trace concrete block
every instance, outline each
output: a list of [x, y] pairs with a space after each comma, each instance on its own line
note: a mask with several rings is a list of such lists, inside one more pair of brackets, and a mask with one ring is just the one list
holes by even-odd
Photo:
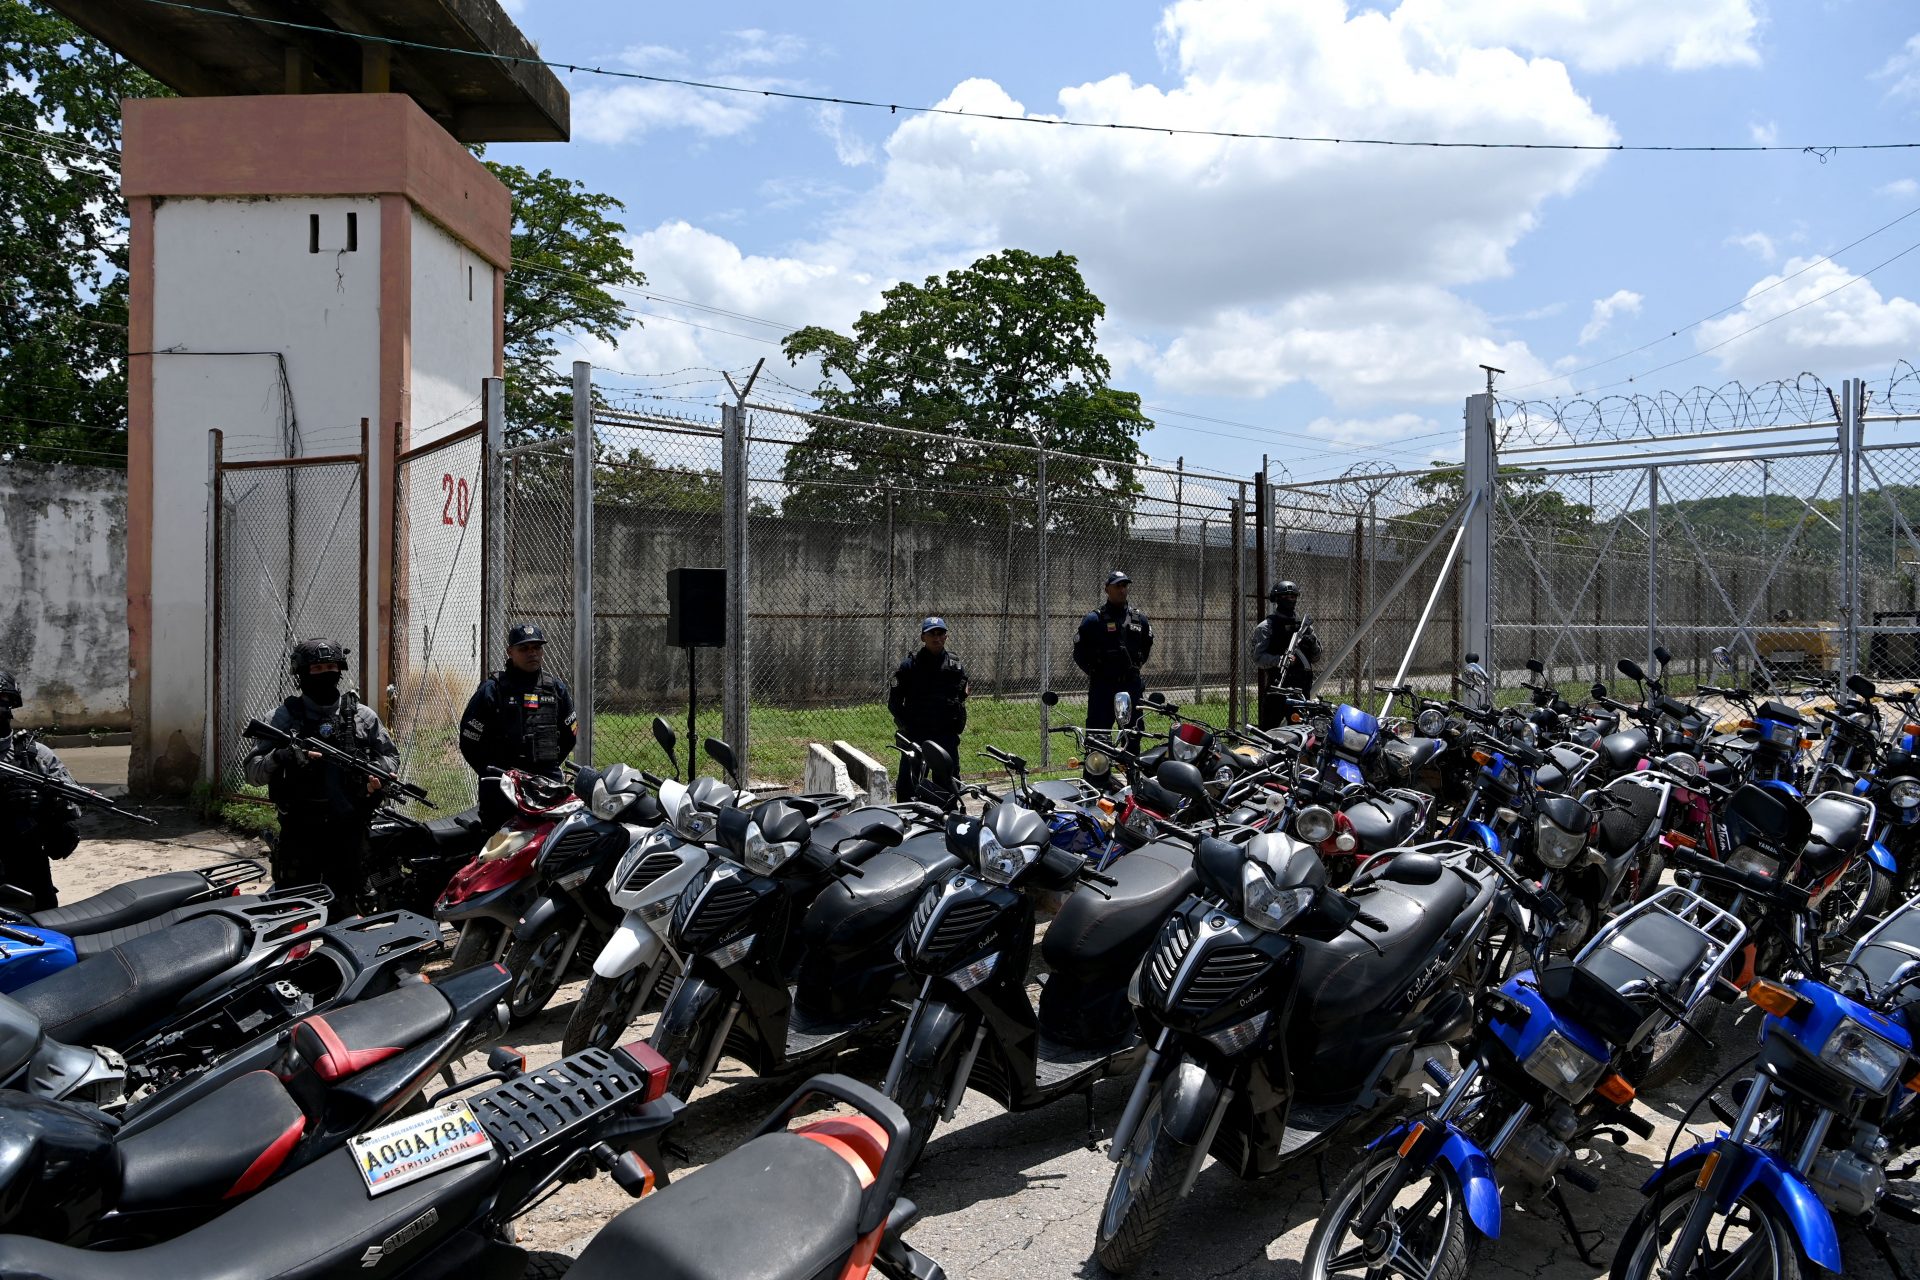
[[835, 794], [858, 799], [864, 791], [852, 781], [848, 770], [831, 748], [817, 742], [808, 744], [807, 756], [802, 791], [808, 794]]
[[852, 781], [855, 790], [850, 794], [864, 795], [868, 803], [880, 805], [890, 804], [893, 799], [888, 770], [885, 765], [843, 740], [835, 740], [831, 748]]

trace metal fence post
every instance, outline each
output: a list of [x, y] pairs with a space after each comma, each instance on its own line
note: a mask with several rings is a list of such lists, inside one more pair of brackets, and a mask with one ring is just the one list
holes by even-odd
[[1493, 395], [1480, 392], [1467, 398], [1465, 412], [1464, 468], [1462, 502], [1470, 503], [1462, 552], [1461, 601], [1463, 644], [1468, 651], [1476, 652], [1498, 680], [1493, 640], [1493, 519], [1497, 482], [1493, 428]]
[[223, 594], [222, 531], [223, 497], [222, 486], [223, 432], [216, 428], [208, 431], [208, 512], [207, 557], [209, 588], [209, 637], [207, 665], [208, 706], [203, 745], [206, 777], [218, 784], [222, 775], [220, 723], [222, 718], [221, 693], [221, 662], [223, 654]]
[[[1050, 629], [1047, 609], [1050, 581], [1048, 524], [1047, 451], [1043, 443], [1038, 453], [1036, 498], [1037, 544], [1035, 606], [1037, 651], [1040, 689], [1045, 690], [1051, 687]], [[1040, 768], [1050, 768], [1050, 709], [1043, 700], [1040, 707]]]
[[593, 593], [593, 489], [594, 439], [592, 416], [592, 365], [584, 360], [573, 363], [574, 607], [574, 700], [577, 719], [576, 757], [587, 764], [593, 761], [595, 670], [593, 648], [594, 626]]
[[1650, 466], [1648, 471], [1647, 562], [1647, 631], [1646, 662], [1648, 671], [1654, 670], [1653, 649], [1657, 646], [1656, 632], [1658, 620], [1658, 582], [1659, 466]]
[[487, 377], [482, 383], [482, 516], [484, 537], [482, 567], [482, 632], [478, 678], [485, 678], [491, 645], [503, 645], [507, 626], [506, 551], [507, 541], [506, 484], [504, 460], [504, 379]]
[[[1244, 525], [1246, 514], [1245, 484], [1241, 485], [1240, 494], [1231, 503], [1231, 546], [1230, 595], [1232, 603], [1229, 621], [1229, 728], [1236, 728], [1243, 723], [1241, 684], [1243, 665], [1242, 650], [1246, 602], [1244, 586], [1244, 562], [1245, 550]], [[1263, 481], [1258, 487], [1264, 489]]]
[[1859, 619], [1862, 601], [1862, 579], [1859, 543], [1861, 475], [1860, 454], [1864, 428], [1865, 381], [1853, 378], [1845, 383], [1845, 412], [1842, 425], [1844, 440], [1841, 460], [1845, 499], [1842, 537], [1845, 550], [1843, 582], [1846, 593], [1844, 609], [1845, 641], [1844, 652], [1844, 674], [1851, 675], [1859, 671]]
[[[1254, 593], [1256, 608], [1265, 601], [1269, 583], [1269, 526], [1272, 497], [1263, 455], [1263, 468], [1255, 477], [1253, 506], [1255, 522], [1254, 539]], [[1245, 487], [1243, 483], [1241, 502], [1245, 503]]]
[[749, 468], [745, 410], [737, 405], [722, 405], [722, 531], [723, 559], [726, 571], [726, 659], [723, 688], [723, 733], [737, 755], [743, 778], [750, 779], [750, 661], [748, 611], [749, 564], [748, 560]]
[[1207, 551], [1209, 518], [1204, 516], [1200, 520], [1196, 572], [1195, 623], [1193, 631], [1194, 700], [1196, 704], [1204, 701], [1204, 647]]

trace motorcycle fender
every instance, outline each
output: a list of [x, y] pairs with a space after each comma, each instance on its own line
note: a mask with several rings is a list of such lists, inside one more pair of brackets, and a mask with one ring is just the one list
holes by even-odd
[[1180, 1194], [1183, 1198], [1192, 1185], [1206, 1157], [1228, 1101], [1228, 1090], [1204, 1065], [1189, 1059], [1182, 1059], [1169, 1070], [1161, 1086], [1162, 1092], [1160, 1123], [1162, 1132], [1193, 1149], [1190, 1166], [1181, 1173]]
[[[1469, 1218], [1476, 1230], [1489, 1239], [1498, 1239], [1501, 1227], [1501, 1196], [1491, 1161], [1476, 1143], [1449, 1123], [1441, 1131], [1445, 1136], [1439, 1138], [1429, 1122], [1428, 1127], [1407, 1157], [1426, 1167], [1438, 1160], [1451, 1166], [1461, 1182], [1466, 1198]], [[1406, 1121], [1369, 1143], [1369, 1149], [1400, 1146], [1417, 1121]]]
[[570, 928], [579, 919], [581, 912], [570, 898], [545, 895], [532, 902], [513, 927], [512, 936], [516, 941], [528, 942], [553, 928]]
[[[1780, 1163], [1771, 1153], [1750, 1147], [1728, 1145], [1721, 1159], [1739, 1159], [1744, 1165], [1727, 1185], [1726, 1203], [1756, 1187], [1772, 1201], [1793, 1228], [1803, 1254], [1818, 1267], [1836, 1273], [1841, 1272], [1841, 1250], [1833, 1217], [1815, 1192], [1790, 1168]], [[1721, 1143], [1709, 1140], [1683, 1151], [1647, 1180], [1642, 1193], [1651, 1193], [1658, 1185], [1672, 1180], [1697, 1178], [1701, 1164]]]
[[1870, 847], [1870, 856], [1875, 866], [1883, 872], [1891, 875], [1898, 874], [1898, 866], [1891, 853], [1883, 842], [1876, 840]]
[[963, 1010], [939, 1000], [931, 1000], [921, 1005], [911, 1017], [904, 1061], [918, 1067], [930, 1068], [959, 1051], [962, 1038], [968, 1030], [968, 1018]]
[[672, 992], [660, 1015], [650, 1042], [656, 1044], [667, 1034], [695, 1026], [728, 997], [723, 987], [689, 970]]
[[1497, 854], [1503, 850], [1500, 838], [1490, 825], [1473, 819], [1466, 824], [1467, 829], [1461, 833], [1462, 838], [1477, 841], [1484, 850]]
[[640, 966], [652, 964], [665, 945], [657, 932], [630, 913], [615, 930], [595, 960], [593, 966], [594, 973], [601, 978], [615, 979]]

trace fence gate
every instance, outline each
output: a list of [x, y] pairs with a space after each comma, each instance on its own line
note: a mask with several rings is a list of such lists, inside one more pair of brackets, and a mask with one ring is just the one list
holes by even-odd
[[466, 807], [474, 803], [474, 777], [458, 751], [460, 715], [482, 674], [498, 660], [504, 639], [498, 610], [488, 608], [493, 584], [488, 580], [490, 512], [489, 421], [485, 419], [429, 443], [397, 453], [394, 460], [393, 565], [386, 720], [401, 754], [401, 775], [425, 788], [443, 812]]
[[221, 791], [241, 786], [240, 764], [251, 746], [238, 732], [250, 717], [265, 717], [293, 688], [287, 668], [292, 646], [302, 639], [322, 634], [351, 647], [349, 683], [372, 683], [352, 666], [367, 653], [364, 496], [368, 431], [363, 421], [359, 453], [287, 459], [226, 461], [223, 432], [211, 431], [213, 605], [210, 666], [212, 720], [209, 733], [213, 777]]

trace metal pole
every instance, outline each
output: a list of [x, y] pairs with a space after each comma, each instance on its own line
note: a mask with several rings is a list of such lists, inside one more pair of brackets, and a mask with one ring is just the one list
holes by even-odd
[[1242, 724], [1242, 680], [1245, 607], [1244, 575], [1246, 498], [1244, 482], [1232, 504], [1231, 566], [1230, 595], [1232, 603], [1229, 621], [1229, 710], [1228, 727], [1232, 728]]
[[1208, 519], [1204, 517], [1200, 521], [1196, 573], [1195, 625], [1193, 631], [1194, 702], [1198, 704], [1204, 700], [1203, 682], [1204, 668], [1203, 632], [1205, 620], [1206, 584]]
[[1482, 392], [1467, 398], [1464, 418], [1465, 436], [1464, 445], [1463, 500], [1467, 503], [1464, 540], [1456, 540], [1463, 556], [1460, 589], [1464, 647], [1477, 654], [1497, 676], [1493, 631], [1493, 516], [1497, 478], [1493, 432], [1493, 395]]
[[1646, 660], [1648, 670], [1652, 672], [1654, 664], [1653, 651], [1657, 643], [1656, 632], [1658, 617], [1658, 584], [1659, 466], [1653, 466], [1648, 468], [1647, 561], [1647, 629]]
[[[1467, 507], [1459, 528], [1455, 533], [1447, 554], [1435, 577], [1434, 584], [1414, 628], [1411, 638], [1395, 674], [1392, 684], [1396, 686], [1404, 683], [1407, 672], [1433, 610], [1442, 592], [1455, 559], [1468, 539], [1476, 509], [1482, 505], [1480, 495], [1474, 494], [1467, 497]], [[1389, 715], [1395, 695], [1388, 694], [1378, 715], [1383, 720]]]
[[[372, 509], [369, 466], [371, 439], [369, 419], [362, 417], [361, 422], [361, 444], [358, 469], [358, 479], [362, 508], [359, 530], [357, 596], [361, 623], [358, 636], [363, 671], [369, 682], [377, 680], [371, 636], [374, 622], [368, 611], [368, 581], [369, 513]], [[379, 707], [383, 702], [374, 690], [368, 689], [365, 693], [373, 695], [372, 705]]]
[[[1051, 665], [1050, 640], [1047, 610], [1050, 574], [1049, 558], [1047, 472], [1047, 452], [1043, 445], [1038, 454], [1036, 506], [1037, 526], [1037, 549], [1035, 595], [1039, 681], [1042, 691], [1051, 687]], [[1043, 700], [1040, 709], [1040, 768], [1050, 767], [1050, 709]]]
[[483, 423], [482, 437], [483, 609], [480, 670], [476, 678], [485, 678], [490, 644], [503, 644], [508, 623], [506, 618], [508, 594], [506, 549], [507, 543], [506, 484], [504, 457], [505, 415], [503, 378], [485, 378], [482, 383]]
[[1865, 379], [1854, 379], [1853, 417], [1850, 450], [1851, 474], [1848, 534], [1852, 572], [1847, 616], [1849, 629], [1847, 663], [1847, 674], [1856, 674], [1860, 669], [1859, 634], [1860, 621], [1865, 603], [1860, 543], [1862, 478], [1861, 469], [1864, 440], [1867, 391]]
[[751, 662], [749, 615], [749, 551], [750, 463], [746, 438], [747, 416], [745, 409], [738, 404], [722, 407], [723, 558], [726, 569], [726, 665], [724, 675], [723, 732], [739, 761], [742, 779], [751, 779], [749, 764], [750, 736]]
[[1263, 454], [1263, 465], [1254, 482], [1254, 506], [1255, 520], [1254, 543], [1254, 594], [1257, 602], [1265, 602], [1269, 585], [1268, 566], [1269, 547], [1268, 524], [1270, 517], [1271, 492], [1267, 480], [1267, 458]]
[[593, 644], [594, 628], [593, 575], [593, 487], [594, 437], [592, 417], [592, 365], [584, 360], [573, 363], [574, 597], [574, 701], [577, 719], [576, 759], [589, 764], [594, 760], [593, 745], [595, 675]]
[[208, 663], [208, 706], [204, 746], [208, 778], [217, 785], [223, 780], [220, 726], [223, 714], [221, 703], [221, 669], [224, 650], [222, 594], [223, 590], [222, 536], [223, 500], [221, 469], [223, 454], [223, 432], [216, 428], [208, 432], [208, 467], [209, 501], [208, 517], [209, 615], [211, 634]]

